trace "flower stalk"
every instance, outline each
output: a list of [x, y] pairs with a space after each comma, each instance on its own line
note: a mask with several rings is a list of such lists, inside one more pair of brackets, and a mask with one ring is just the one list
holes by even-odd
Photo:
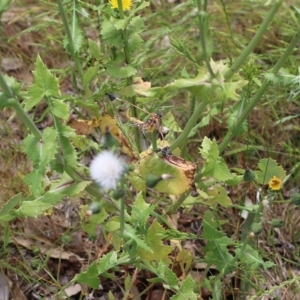
[[156, 152], [157, 150], [157, 130], [154, 130], [152, 133], [152, 148], [153, 152]]
[[124, 13], [122, 0], [117, 0], [118, 2], [118, 7], [121, 20], [122, 19], [124, 19]]
[[[57, 0], [58, 7], [63, 23], [65, 29], [69, 47], [71, 55], [74, 61], [80, 78], [83, 85], [83, 87], [84, 91], [89, 100], [90, 99], [91, 93], [86, 83], [84, 83], [84, 74], [80, 59], [78, 55], [75, 51], [74, 49], [75, 49], [73, 40], [69, 24], [68, 23], [64, 8], [61, 0]], [[73, 22], [75, 19], [75, 15], [76, 11], [74, 7], [73, 12]]]
[[[123, 195], [120, 199], [120, 233], [121, 237], [123, 237], [125, 226], [125, 208], [126, 210], [125, 203], [125, 195]], [[124, 189], [124, 186], [123, 187]]]
[[208, 71], [212, 77], [215, 77], [214, 73], [210, 64], [210, 58], [207, 51], [206, 41], [207, 37], [208, 28], [207, 23], [208, 25], [207, 11], [206, 13], [207, 5], [207, 0], [204, 0], [203, 7], [203, 9], [201, 9], [201, 0], [196, 0], [196, 4], [198, 11], [198, 16], [197, 16], [200, 35], [200, 40], [202, 51], [203, 58], [206, 65]]
[[[128, 45], [128, 38], [126, 28], [121, 32], [121, 34], [124, 44], [124, 50], [123, 48], [125, 58], [125, 62], [127, 65], [130, 64], [130, 55]], [[132, 104], [130, 107], [131, 115], [135, 117], [136, 118], [138, 118], [138, 113], [136, 107], [136, 98], [134, 95], [133, 97], [129, 97], [128, 100]], [[139, 130], [135, 127], [134, 132], [135, 142], [138, 152], [141, 152], [141, 148], [140, 135]], [[124, 19], [125, 18], [124, 11], [123, 0], [117, 0], [119, 15], [120, 19]], [[127, 85], [129, 86], [133, 84], [133, 80], [132, 76], [128, 78], [127, 79]], [[115, 2], [116, 0], [112, 1], [109, 2], [111, 3], [113, 8], [117, 8], [115, 6]], [[126, 3], [128, 4], [126, 8], [128, 9], [130, 8], [132, 3], [128, 0], [130, 2]]]
[[235, 61], [229, 69], [224, 76], [226, 80], [227, 79], [231, 78], [240, 68], [245, 61], [247, 57], [251, 54], [258, 43], [266, 31], [267, 31], [269, 23], [272, 21], [276, 14], [282, 3], [282, 0], [278, 0], [280, 1], [275, 1], [274, 5], [273, 5], [268, 13], [264, 19], [263, 23], [260, 26], [258, 30], [250, 42], [240, 55]]
[[32, 120], [24, 110], [16, 97], [13, 92], [7, 84], [1, 72], [0, 73], [0, 86], [2, 90], [7, 97], [7, 98], [11, 99], [10, 104], [15, 110], [18, 116], [26, 126], [37, 139], [41, 139], [42, 138], [42, 134], [36, 126]]

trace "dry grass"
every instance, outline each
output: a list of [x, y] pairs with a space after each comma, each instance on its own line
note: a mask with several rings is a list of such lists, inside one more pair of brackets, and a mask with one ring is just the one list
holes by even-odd
[[29, 171], [30, 165], [22, 151], [21, 143], [24, 133], [25, 128], [15, 116], [12, 111], [9, 109], [0, 114], [1, 139], [0, 144], [0, 192], [0, 207], [11, 197], [21, 192], [27, 194], [27, 188], [22, 180], [23, 175]]

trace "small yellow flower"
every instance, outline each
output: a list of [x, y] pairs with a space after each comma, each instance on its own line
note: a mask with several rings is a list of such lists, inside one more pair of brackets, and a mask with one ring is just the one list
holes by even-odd
[[270, 179], [269, 184], [269, 188], [274, 191], [277, 191], [281, 189], [282, 185], [282, 179], [278, 178], [275, 176], [274, 176]]
[[[133, 5], [132, 0], [122, 0], [123, 9], [124, 11], [126, 10], [130, 10], [130, 9], [132, 6]], [[109, 0], [110, 4], [111, 4], [112, 8], [117, 9], [118, 9], [118, 0]]]

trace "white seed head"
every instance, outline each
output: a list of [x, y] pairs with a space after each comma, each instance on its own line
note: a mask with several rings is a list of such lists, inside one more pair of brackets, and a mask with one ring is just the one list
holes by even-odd
[[105, 150], [96, 156], [92, 161], [90, 165], [90, 173], [91, 177], [95, 182], [99, 184], [102, 189], [109, 190], [116, 189], [117, 183], [121, 178], [126, 168], [125, 162], [111, 151]]

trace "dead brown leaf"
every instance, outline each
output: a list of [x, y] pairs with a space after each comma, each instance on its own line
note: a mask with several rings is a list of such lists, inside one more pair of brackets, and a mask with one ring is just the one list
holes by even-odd
[[[78, 260], [80, 262], [84, 261], [84, 259], [73, 253], [69, 251], [65, 251], [60, 248], [55, 248], [49, 249], [49, 245], [45, 246], [43, 245], [39, 245], [40, 253], [44, 254], [53, 258], [60, 259], [70, 260], [74, 261], [74, 258]], [[14, 237], [14, 241], [19, 245], [31, 250], [35, 247], [36, 247], [36, 244], [29, 240], [21, 237]]]
[[76, 295], [80, 292], [81, 292], [82, 289], [80, 284], [77, 283], [75, 284], [71, 286], [70, 286], [64, 290], [64, 293], [69, 297]]
[[9, 298], [9, 292], [10, 288], [8, 284], [8, 280], [4, 273], [0, 270], [0, 299], [3, 300], [8, 300]]

